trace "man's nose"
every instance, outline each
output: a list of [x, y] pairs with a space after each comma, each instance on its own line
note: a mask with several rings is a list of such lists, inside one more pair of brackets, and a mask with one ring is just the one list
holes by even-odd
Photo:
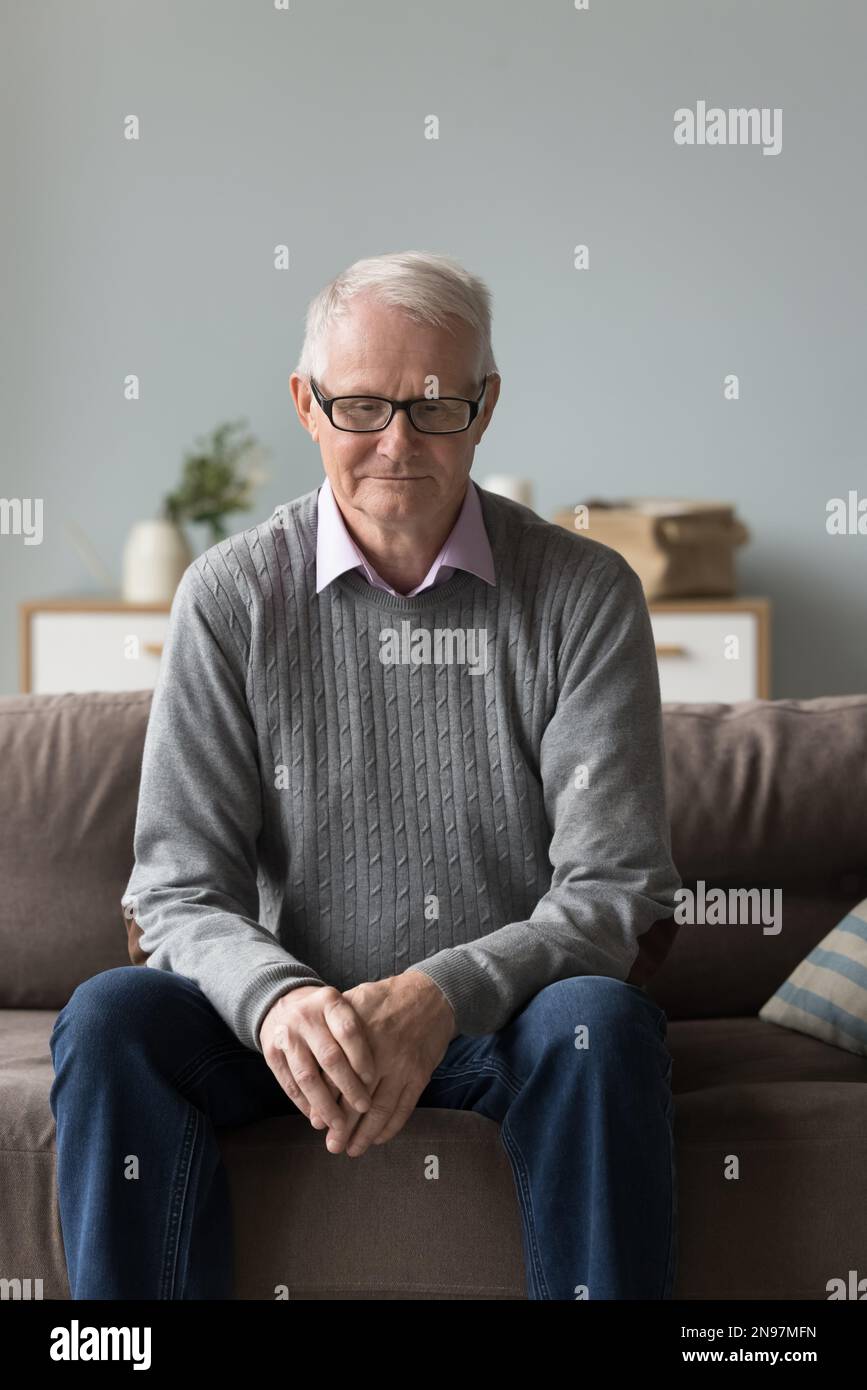
[[412, 455], [418, 451], [420, 436], [412, 424], [406, 411], [396, 410], [389, 424], [381, 433], [381, 440], [386, 449], [390, 452], [398, 450], [405, 455]]

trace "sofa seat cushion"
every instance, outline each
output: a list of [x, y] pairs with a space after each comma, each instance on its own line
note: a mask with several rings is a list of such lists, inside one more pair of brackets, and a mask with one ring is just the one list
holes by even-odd
[[847, 1281], [851, 1269], [862, 1270], [867, 1240], [867, 1205], [863, 1202], [867, 1146], [867, 1059], [753, 1017], [670, 1022], [667, 1039], [672, 1058], [680, 1238], [675, 1298], [731, 1300], [828, 1299], [832, 1279]]
[[19, 1150], [33, 1153], [54, 1152], [54, 1122], [48, 1102], [53, 1073], [49, 1042], [57, 1011], [0, 1009], [0, 1152]]
[[[753, 1018], [669, 1021], [667, 1043], [673, 1058], [672, 1084], [675, 1095], [742, 1083], [799, 1083], [815, 1081], [847, 1081], [867, 1083], [867, 1060], [808, 1036]], [[49, 1041], [57, 1011], [46, 1010], [0, 1010], [0, 1150], [54, 1151], [54, 1124], [47, 1098], [53, 1078]]]
[[[826, 1280], [847, 1275], [867, 1246], [867, 1212], [862, 1199], [867, 1143], [867, 1059], [751, 1017], [669, 1022], [667, 1043], [672, 1054], [680, 1234], [676, 1298], [827, 1298]], [[272, 1299], [281, 1284], [294, 1299], [524, 1299], [519, 1211], [508, 1161], [492, 1121], [474, 1113], [420, 1108], [391, 1143], [370, 1151], [362, 1163], [336, 1162], [302, 1117], [288, 1116], [220, 1132], [235, 1214], [238, 1297]], [[54, 1171], [54, 1126], [48, 1101], [53, 1072], [48, 1044], [56, 1012], [0, 1010], [0, 1273], [43, 1280], [43, 1298], [68, 1298]], [[437, 1182], [421, 1177], [432, 1153], [441, 1163]], [[725, 1177], [732, 1154], [741, 1166], [737, 1181]]]
[[[370, 1150], [361, 1163], [327, 1154], [323, 1138], [298, 1114], [220, 1130], [220, 1144], [229, 1177], [235, 1226], [236, 1285], [240, 1299], [273, 1299], [284, 1284], [291, 1298], [320, 1299], [500, 1300], [525, 1298], [520, 1216], [510, 1165], [494, 1122], [476, 1113], [420, 1108], [390, 1144]], [[42, 1280], [43, 1298], [69, 1298], [56, 1192], [54, 1125], [48, 1098], [54, 1074], [48, 1045], [57, 1011], [0, 1010], [0, 1241], [0, 1276]], [[439, 1179], [427, 1178], [431, 1156], [439, 1159]]]
[[673, 1059], [672, 1086], [675, 1096], [688, 1092], [741, 1083], [792, 1083], [815, 1081], [838, 1081], [867, 1082], [867, 1059], [847, 1052], [820, 1040], [753, 1017], [669, 1021], [667, 1043]]

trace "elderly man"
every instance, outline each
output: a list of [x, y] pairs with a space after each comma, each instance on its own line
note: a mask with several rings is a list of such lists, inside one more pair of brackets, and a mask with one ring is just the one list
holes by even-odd
[[[131, 878], [123, 898], [134, 962], [84, 982], [59, 1016], [52, 1040], [60, 1211], [73, 1298], [218, 1298], [232, 1295], [231, 1210], [214, 1127], [301, 1111], [331, 1152], [357, 1156], [397, 1135], [417, 1105], [476, 1109], [499, 1123], [521, 1211], [528, 1297], [544, 1299], [670, 1298], [675, 1272], [676, 1214], [671, 1092], [665, 1016], [641, 987], [671, 945], [677, 874], [671, 859], [664, 788], [658, 672], [646, 603], [637, 575], [614, 550], [545, 522], [526, 507], [476, 487], [468, 475], [499, 395], [486, 286], [449, 258], [408, 252], [356, 262], [310, 304], [302, 357], [290, 383], [299, 419], [321, 449], [325, 483], [200, 555], [185, 572], [175, 598], [145, 743]], [[126, 1182], [124, 1155], [136, 1155], [145, 1181]]]

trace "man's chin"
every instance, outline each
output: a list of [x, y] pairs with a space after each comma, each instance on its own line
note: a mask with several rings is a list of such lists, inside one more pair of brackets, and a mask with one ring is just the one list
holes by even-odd
[[430, 509], [432, 502], [433, 480], [429, 478], [407, 481], [393, 480], [382, 478], [367, 478], [362, 481], [361, 487], [356, 496], [362, 500], [367, 511], [374, 515], [379, 512], [385, 515], [393, 513], [406, 515], [407, 511], [421, 508]]

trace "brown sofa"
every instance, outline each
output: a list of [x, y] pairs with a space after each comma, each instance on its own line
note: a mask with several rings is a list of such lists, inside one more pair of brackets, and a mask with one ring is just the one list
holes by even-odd
[[[867, 696], [663, 706], [674, 858], [686, 885], [782, 888], [784, 926], [775, 936], [758, 925], [681, 926], [668, 959], [648, 990], [667, 1011], [676, 1103], [679, 1221], [678, 1298], [827, 1299], [827, 1280], [864, 1267], [867, 1244], [867, 1059], [757, 1019], [757, 1010], [798, 961], [867, 891]], [[53, 1073], [48, 1042], [55, 1016], [80, 980], [130, 960], [120, 899], [130, 871], [137, 784], [151, 692], [5, 696], [0, 707], [0, 1279], [41, 1280], [44, 1298], [68, 1298], [54, 1175], [54, 1128], [48, 1098]], [[356, 1162], [326, 1154], [322, 1137], [298, 1114], [220, 1133], [235, 1205], [238, 1297], [272, 1299], [281, 1284], [294, 1299], [504, 1299], [525, 1297], [519, 1219], [512, 1177], [496, 1123], [474, 1113], [419, 1109], [395, 1139]], [[432, 1150], [440, 1156], [440, 1182], [418, 1185], [411, 1176]], [[739, 1158], [739, 1180], [725, 1177], [730, 1155]]]

